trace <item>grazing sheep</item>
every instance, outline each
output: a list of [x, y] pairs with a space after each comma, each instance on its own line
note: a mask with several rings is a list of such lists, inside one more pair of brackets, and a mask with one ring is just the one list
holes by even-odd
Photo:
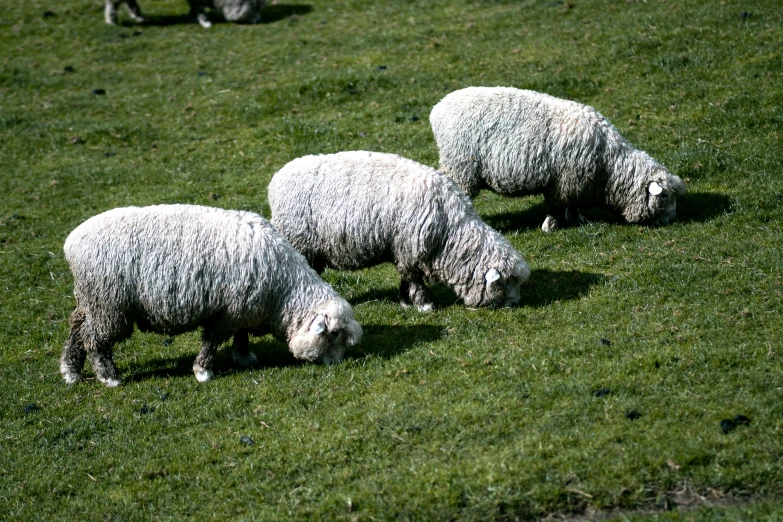
[[295, 358], [335, 362], [341, 360], [346, 347], [359, 342], [363, 333], [350, 306], [308, 266], [304, 258], [262, 217], [252, 213], [186, 205], [117, 208], [90, 218], [75, 229], [65, 241], [64, 252], [74, 277], [74, 294], [78, 305], [70, 318], [71, 331], [60, 360], [60, 371], [67, 383], [78, 382], [87, 354], [99, 381], [110, 387], [120, 383], [112, 358], [112, 346], [132, 335], [134, 322], [143, 330], [174, 335], [202, 327], [202, 346], [193, 366], [197, 381], [204, 382], [212, 376], [211, 368], [216, 348], [234, 335], [234, 359], [245, 366], [257, 362], [248, 345], [248, 332], [258, 335], [269, 333], [286, 340]]
[[[265, 0], [188, 0], [190, 7], [190, 14], [203, 28], [208, 28], [212, 25], [205, 12], [205, 8], [211, 8], [229, 22], [244, 23], [258, 23], [261, 18], [260, 11], [265, 4]], [[105, 22], [114, 26], [117, 22], [117, 9], [120, 4], [125, 4], [131, 19], [138, 23], [145, 22], [136, 0], [106, 0], [105, 7]]]
[[430, 120], [440, 154], [440, 168], [457, 182], [468, 195], [475, 196], [482, 187], [498, 193], [512, 195], [544, 194], [548, 213], [542, 227], [546, 233], [581, 220], [577, 205], [602, 204], [618, 212], [630, 223], [649, 222], [655, 224], [666, 224], [676, 216], [676, 196], [684, 193], [686, 189], [682, 181], [644, 152], [636, 149], [625, 140], [606, 118], [591, 107], [532, 91], [509, 88], [470, 87], [450, 93], [432, 108]]
[[506, 239], [486, 225], [475, 212], [470, 201], [452, 180], [431, 168], [393, 154], [352, 151], [326, 155], [312, 155], [293, 160], [274, 175], [268, 189], [273, 224], [309, 261], [318, 272], [328, 266], [338, 269], [357, 269], [385, 262], [393, 262], [401, 275], [400, 298], [402, 306], [412, 304], [422, 311], [430, 311], [433, 307], [424, 285], [424, 279], [439, 280], [451, 286], [468, 306], [511, 305], [519, 301], [519, 285], [529, 277], [529, 266]]

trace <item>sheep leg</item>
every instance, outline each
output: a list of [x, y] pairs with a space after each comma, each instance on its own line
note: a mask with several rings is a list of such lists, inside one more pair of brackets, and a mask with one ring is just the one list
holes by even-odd
[[549, 233], [553, 232], [561, 227], [558, 219], [555, 214], [548, 213], [541, 227], [544, 232]]
[[258, 364], [258, 360], [255, 354], [249, 351], [249, 335], [247, 330], [241, 330], [234, 333], [233, 342], [233, 352], [232, 357], [234, 361], [244, 367]]
[[121, 0], [106, 0], [105, 5], [105, 23], [111, 25], [116, 25], [117, 21], [117, 6]]
[[312, 260], [308, 260], [312, 268], [320, 275], [323, 273], [326, 267], [326, 261], [322, 258], [313, 258]]
[[560, 200], [561, 199], [551, 193], [545, 193], [545, 204], [547, 212], [547, 215], [544, 222], [541, 227], [544, 232], [549, 233], [564, 227], [567, 223], [566, 213], [567, 205]]
[[411, 305], [415, 306], [420, 312], [428, 312], [434, 310], [434, 305], [429, 297], [424, 284], [423, 279], [420, 275], [415, 275], [407, 277], [403, 274], [399, 292], [400, 304], [405, 308]]
[[205, 13], [204, 10], [203, 2], [196, 0], [187, 0], [190, 5], [190, 11], [189, 15], [191, 19], [199, 23], [202, 27], [206, 28], [210, 28], [212, 24], [211, 23]]
[[209, 28], [213, 25], [212, 24], [209, 20], [206, 14], [202, 12], [197, 15], [197, 22], [204, 28]]
[[82, 336], [82, 326], [85, 319], [85, 315], [84, 311], [77, 307], [70, 317], [70, 325], [71, 329], [70, 334], [65, 343], [60, 361], [60, 372], [67, 384], [72, 384], [82, 379], [82, 371], [86, 357], [86, 352]]
[[542, 226], [542, 230], [549, 233], [559, 229], [581, 224], [584, 220], [578, 208], [574, 205], [556, 204], [547, 204], [547, 216]]
[[[108, 387], [116, 387], [121, 383], [112, 357], [113, 353], [112, 348], [116, 341], [122, 337], [121, 333], [113, 327], [117, 324], [108, 321], [96, 321], [95, 315], [87, 316], [82, 325], [81, 334], [84, 345], [97, 379]], [[95, 326], [96, 322], [100, 323], [100, 328]]]
[[580, 224], [584, 223], [584, 219], [578, 207], [571, 205], [566, 207], [564, 214], [566, 224], [570, 226], [580, 225]]
[[121, 382], [118, 376], [117, 371], [112, 358], [112, 349], [114, 341], [102, 340], [100, 342], [96, 341], [86, 343], [87, 349], [91, 364], [98, 380], [108, 387], [117, 387]]
[[200, 382], [208, 381], [213, 376], [212, 367], [215, 354], [221, 343], [227, 340], [230, 334], [219, 328], [213, 327], [204, 327], [202, 334], [202, 338], [201, 349], [194, 362], [193, 369], [196, 379]]
[[144, 19], [136, 0], [125, 0], [125, 4], [131, 19], [138, 23], [143, 23]]
[[116, 387], [121, 383], [113, 359], [113, 346], [118, 342], [129, 337], [133, 331], [133, 319], [122, 311], [112, 307], [108, 307], [101, 309], [92, 309], [87, 312], [81, 326], [80, 335], [82, 342], [98, 380], [108, 387]]

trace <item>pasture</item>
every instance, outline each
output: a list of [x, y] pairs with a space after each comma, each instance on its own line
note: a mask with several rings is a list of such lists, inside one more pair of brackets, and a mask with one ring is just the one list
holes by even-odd
[[[184, 0], [139, 0], [147, 22], [135, 25], [121, 9], [119, 26], [105, 25], [100, 0], [6, 0], [0, 16], [0, 518], [11, 520], [109, 520], [190, 519], [279, 520], [511, 520], [549, 517], [648, 520], [781, 520], [783, 516], [783, 135], [783, 12], [771, 1], [437, 0], [273, 2], [256, 25], [217, 23], [208, 31], [189, 20]], [[114, 350], [124, 384], [111, 390], [92, 379], [67, 387], [57, 371], [73, 305], [72, 278], [61, 249], [69, 232], [88, 217], [117, 206], [186, 203], [254, 211], [270, 217], [265, 188], [276, 170], [301, 155], [359, 149], [393, 152], [437, 168], [438, 154], [428, 121], [429, 110], [447, 93], [473, 84], [534, 89], [594, 106], [631, 142], [687, 181], [689, 192], [678, 201], [678, 220], [665, 228], [629, 225], [599, 208], [586, 211], [586, 225], [545, 234], [543, 197], [507, 198], [483, 191], [473, 202], [486, 222], [508, 237], [533, 270], [517, 309], [467, 309], [443, 286], [435, 286], [437, 310], [426, 315], [396, 304], [399, 276], [390, 264], [354, 272], [326, 271], [322, 277], [352, 304], [366, 335], [339, 366], [298, 363], [283, 343], [268, 336], [250, 340], [261, 366], [245, 370], [232, 363], [229, 346], [218, 355], [215, 379], [199, 385], [190, 369], [198, 348], [197, 332], [175, 337], [137, 332]]]

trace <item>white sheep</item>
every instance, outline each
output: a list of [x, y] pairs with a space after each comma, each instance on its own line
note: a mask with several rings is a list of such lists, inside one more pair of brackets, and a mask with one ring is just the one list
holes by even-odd
[[475, 196], [482, 187], [498, 193], [512, 195], [544, 194], [548, 214], [542, 228], [546, 233], [581, 220], [578, 205], [602, 204], [618, 212], [630, 223], [666, 224], [676, 216], [676, 197], [687, 190], [682, 181], [644, 152], [635, 148], [623, 138], [612, 124], [592, 107], [532, 91], [501, 87], [470, 87], [447, 94], [431, 111], [430, 121], [440, 153], [440, 170], [455, 180], [468, 195]]
[[453, 181], [431, 168], [393, 154], [352, 151], [333, 154], [305, 156], [290, 162], [273, 176], [268, 189], [273, 224], [308, 260], [318, 272], [328, 267], [353, 270], [386, 262], [394, 263], [401, 276], [400, 299], [402, 306], [412, 304], [423, 312], [434, 307], [424, 287], [424, 279], [441, 281], [452, 287], [468, 306], [511, 305], [519, 301], [521, 283], [529, 277], [530, 271], [526, 262], [507, 240], [484, 223], [476, 213], [470, 201]]
[[[229, 22], [244, 23], [258, 23], [261, 18], [260, 11], [265, 4], [265, 0], [188, 0], [190, 7], [190, 16], [204, 28], [208, 28], [212, 25], [205, 12], [205, 8], [210, 8]], [[125, 4], [131, 19], [138, 23], [143, 23], [144, 19], [136, 0], [105, 0], [105, 22], [114, 26], [117, 22], [117, 9], [119, 5]]]
[[211, 378], [213, 357], [218, 346], [234, 335], [234, 359], [245, 366], [257, 362], [248, 345], [248, 332], [258, 336], [270, 333], [287, 342], [294, 357], [311, 361], [337, 362], [342, 359], [346, 347], [360, 342], [362, 329], [354, 319], [352, 307], [314, 272], [299, 253], [262, 217], [252, 213], [186, 205], [117, 208], [92, 217], [77, 227], [68, 237], [63, 248], [74, 277], [74, 294], [78, 305], [70, 318], [71, 331], [60, 360], [60, 372], [68, 384], [79, 380], [87, 354], [98, 379], [109, 387], [120, 384], [112, 358], [112, 345], [132, 335], [134, 322], [143, 330], [175, 335], [201, 327], [202, 346], [192, 368], [200, 383]]

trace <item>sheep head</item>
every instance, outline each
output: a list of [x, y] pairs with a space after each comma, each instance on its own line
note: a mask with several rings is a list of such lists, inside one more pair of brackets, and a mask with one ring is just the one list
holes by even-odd
[[326, 364], [336, 363], [342, 360], [347, 346], [352, 346], [359, 343], [363, 334], [361, 326], [353, 319], [353, 312], [349, 304], [344, 301], [330, 300], [313, 310], [302, 323], [300, 327], [289, 340], [289, 348], [295, 357], [310, 361], [320, 360]]
[[676, 216], [676, 197], [686, 192], [686, 186], [679, 177], [671, 174], [665, 170], [659, 170], [652, 175], [646, 184], [647, 212], [649, 217], [645, 220], [651, 222], [656, 225], [664, 225], [673, 220]]
[[626, 175], [619, 178], [618, 182], [625, 178], [626, 183], [617, 183], [612, 191], [614, 195], [614, 200], [622, 211], [623, 217], [630, 223], [646, 223], [654, 225], [663, 225], [668, 223], [676, 217], [676, 198], [686, 192], [686, 186], [679, 177], [670, 173], [666, 168], [642, 151], [634, 151], [625, 165], [628, 170]]
[[467, 292], [462, 295], [466, 305], [483, 307], [488, 306], [496, 307], [505, 306], [517, 306], [520, 299], [520, 285], [529, 278], [530, 272], [528, 264], [520, 258], [510, 270], [504, 270], [500, 267], [494, 267], [485, 272], [482, 280], [467, 288]]

